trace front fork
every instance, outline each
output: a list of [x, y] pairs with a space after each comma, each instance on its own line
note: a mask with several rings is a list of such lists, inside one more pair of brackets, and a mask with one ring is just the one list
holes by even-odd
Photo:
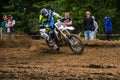
[[69, 36], [67, 35], [71, 35], [70, 34], [68, 30], [67, 30], [60, 31], [61, 34], [64, 38], [65, 39]]
[[63, 31], [59, 30], [58, 34], [56, 34], [56, 36], [61, 45], [66, 43], [66, 39], [68, 39], [68, 37], [70, 34], [68, 30], [61, 30]]

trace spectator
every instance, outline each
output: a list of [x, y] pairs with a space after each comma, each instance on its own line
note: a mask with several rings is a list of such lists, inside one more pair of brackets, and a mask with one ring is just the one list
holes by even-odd
[[72, 18], [70, 16], [69, 12], [66, 12], [65, 14], [65, 18], [62, 20], [63, 24], [66, 28], [68, 31], [72, 32], [74, 29], [75, 28], [71, 26], [72, 24]]
[[92, 16], [94, 24], [95, 29], [94, 30], [93, 32], [92, 30], [92, 36], [93, 34], [92, 39], [94, 39], [96, 38], [97, 28], [98, 30], [98, 25], [96, 21], [95, 22], [95, 18], [96, 17]]
[[10, 35], [10, 39], [12, 37], [14, 37], [15, 27], [15, 20], [13, 20], [13, 16], [12, 15], [8, 15], [8, 20], [6, 24], [7, 29], [7, 33]]
[[86, 13], [86, 17], [83, 22], [83, 26], [85, 38], [87, 40], [92, 40], [92, 35], [93, 37], [92, 32], [93, 30], [94, 32], [94, 25], [93, 18], [91, 18], [90, 13], [88, 10]]
[[4, 37], [5, 39], [7, 30], [6, 26], [6, 23], [8, 19], [7, 16], [8, 15], [3, 15], [3, 20], [5, 21], [2, 21], [0, 26], [1, 30], [1, 38], [3, 38]]
[[111, 18], [110, 17], [106, 17], [104, 18], [105, 30], [106, 36], [106, 40], [111, 40], [112, 34], [112, 25]]

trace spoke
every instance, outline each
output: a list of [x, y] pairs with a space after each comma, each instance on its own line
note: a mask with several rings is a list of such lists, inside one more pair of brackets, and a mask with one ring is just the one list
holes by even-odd
[[82, 49], [80, 44], [79, 40], [74, 37], [73, 36], [70, 40], [71, 46], [74, 50], [81, 50]]

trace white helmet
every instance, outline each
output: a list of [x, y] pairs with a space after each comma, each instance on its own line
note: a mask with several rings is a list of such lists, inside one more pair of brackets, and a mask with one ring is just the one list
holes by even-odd
[[44, 9], [40, 9], [42, 10], [40, 12], [43, 16], [48, 17], [49, 13], [47, 9], [46, 8], [42, 8]]

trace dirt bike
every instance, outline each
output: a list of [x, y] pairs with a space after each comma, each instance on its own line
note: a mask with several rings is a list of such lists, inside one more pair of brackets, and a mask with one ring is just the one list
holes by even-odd
[[[75, 53], [77, 54], [81, 54], [83, 52], [84, 48], [84, 46], [81, 40], [78, 36], [72, 34], [68, 31], [69, 30], [65, 28], [62, 24], [60, 20], [56, 20], [58, 21], [54, 24], [55, 28], [54, 27], [53, 31], [48, 31], [46, 35], [46, 29], [40, 29], [40, 32], [41, 36], [44, 35], [44, 39], [45, 39], [47, 44], [51, 49], [51, 50], [55, 51], [55, 52], [60, 50], [60, 46], [61, 48], [62, 46], [67, 44], [70, 49]], [[54, 34], [51, 39], [51, 37], [50, 37], [51, 33]]]

